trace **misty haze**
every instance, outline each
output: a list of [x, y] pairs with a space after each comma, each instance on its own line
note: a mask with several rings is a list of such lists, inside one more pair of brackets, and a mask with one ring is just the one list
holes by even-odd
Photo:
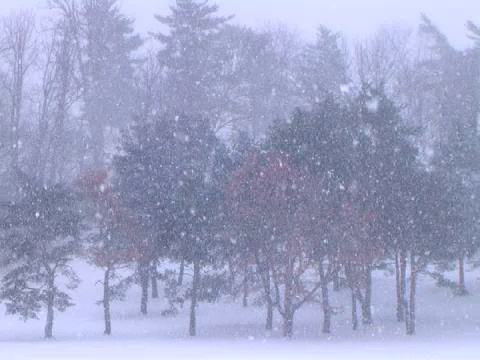
[[0, 1], [0, 359], [353, 359], [477, 359], [480, 353], [480, 7], [474, 0], [444, 1], [314, 0], [36, 0]]

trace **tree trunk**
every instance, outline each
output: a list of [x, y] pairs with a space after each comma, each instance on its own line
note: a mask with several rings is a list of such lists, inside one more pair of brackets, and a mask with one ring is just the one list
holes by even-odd
[[366, 283], [364, 300], [362, 303], [362, 320], [364, 325], [373, 325], [373, 320], [371, 308], [372, 290], [372, 265], [367, 265], [365, 269]]
[[404, 312], [404, 317], [405, 325], [408, 330], [409, 327], [409, 309], [408, 311], [409, 306], [407, 298], [407, 284], [406, 280], [407, 266], [407, 262], [406, 251], [401, 250], [400, 255], [400, 287], [402, 300], [402, 304]]
[[87, 104], [86, 109], [90, 109], [88, 119], [91, 132], [91, 139], [90, 148], [92, 152], [93, 165], [96, 169], [100, 169], [104, 166], [105, 162], [105, 139], [104, 132], [106, 124], [103, 123], [101, 119], [96, 118], [93, 114], [93, 111], [90, 104]]
[[[283, 330], [284, 336], [288, 338], [293, 338], [293, 314], [294, 316], [293, 306], [293, 260], [289, 257], [285, 271], [285, 287], [284, 302], [284, 306], [283, 321], [284, 319]], [[287, 250], [287, 254], [291, 254], [291, 244], [289, 240]]]
[[352, 321], [353, 331], [358, 330], [358, 325], [359, 325], [358, 321], [357, 304], [357, 298], [354, 290], [351, 291], [352, 307]]
[[148, 298], [149, 278], [149, 268], [148, 263], [146, 264], [140, 264], [140, 279], [142, 295], [141, 296], [141, 305], [140, 310], [141, 314], [146, 315], [147, 313]]
[[185, 266], [185, 262], [182, 258], [180, 265], [178, 281], [177, 282], [178, 286], [182, 286], [183, 284], [184, 272]]
[[68, 96], [71, 86], [70, 79], [72, 64], [71, 53], [71, 41], [70, 37], [67, 33], [69, 29], [62, 29], [65, 33], [65, 37], [62, 42], [62, 46], [60, 56], [60, 75], [61, 79], [60, 84], [60, 90], [57, 102], [57, 113], [55, 116], [55, 130], [54, 151], [58, 153], [58, 155], [53, 155], [53, 159], [51, 177], [51, 182], [56, 183], [63, 177], [66, 160], [65, 146], [69, 146], [65, 140], [65, 121], [67, 116], [68, 100]]
[[331, 331], [331, 311], [329, 303], [328, 281], [325, 272], [323, 262], [320, 265], [319, 271], [321, 286], [322, 303], [323, 315], [324, 315], [323, 320], [323, 325], [322, 332], [328, 335]]
[[157, 276], [155, 275], [151, 277], [152, 285], [152, 290], [151, 288], [152, 294], [152, 298], [155, 299], [159, 298], [158, 287], [158, 283]]
[[271, 331], [269, 330], [273, 330], [273, 317], [274, 307], [273, 302], [270, 296], [267, 299], [267, 307], [266, 326], [266, 330]]
[[156, 259], [152, 261], [151, 270], [151, 297], [156, 300], [159, 296], [158, 285], [158, 269], [157, 271], [158, 265], [158, 260]]
[[265, 274], [265, 281], [266, 285], [265, 288], [265, 292], [267, 304], [266, 329], [267, 330], [273, 330], [273, 321], [274, 303], [272, 299], [271, 288], [270, 270], [268, 268]]
[[110, 277], [110, 269], [108, 266], [104, 273], [103, 290], [103, 299], [104, 317], [105, 327], [104, 334], [107, 335], [111, 335], [111, 325], [110, 302], [110, 287], [109, 283]]
[[248, 265], [246, 261], [245, 260], [244, 272], [244, 276], [242, 284], [243, 286], [243, 292], [242, 303], [244, 308], [248, 307], [248, 297], [249, 293], [248, 282], [249, 279], [248, 274]]
[[228, 261], [229, 280], [230, 295], [235, 295], [235, 280], [236, 282], [234, 266], [231, 258], [229, 258]]
[[415, 301], [416, 291], [416, 266], [415, 255], [414, 251], [411, 251], [410, 260], [410, 285], [409, 308], [408, 315], [409, 319], [408, 322], [407, 335], [415, 335], [415, 328], [416, 322], [415, 315], [415, 305], [416, 305]]
[[401, 280], [400, 259], [398, 250], [395, 254], [395, 272], [396, 284], [397, 306], [396, 312], [397, 322], [401, 322], [405, 321], [405, 314], [402, 290]]
[[[289, 257], [285, 271], [285, 282], [284, 305], [284, 315], [283, 313], [284, 321], [284, 336], [289, 338], [293, 338], [293, 314], [294, 316], [293, 303], [294, 299], [293, 298], [293, 272], [294, 268], [293, 259]], [[291, 253], [291, 243], [289, 240], [287, 250], [287, 254], [290, 255]]]
[[283, 331], [284, 337], [288, 338], [292, 338], [293, 336], [293, 314], [294, 316], [291, 306], [290, 308], [286, 308], [285, 311], [283, 318], [284, 318]]
[[49, 274], [47, 296], [47, 314], [45, 330], [45, 338], [50, 340], [53, 336], [54, 309], [55, 293], [56, 291], [54, 282], [55, 276], [53, 273]]
[[465, 259], [464, 254], [462, 254], [459, 259], [459, 278], [458, 295], [460, 296], [464, 296], [468, 295], [468, 291], [466, 287], [465, 280], [465, 272], [464, 267]]
[[333, 289], [335, 292], [339, 292], [341, 290], [340, 279], [340, 267], [337, 265], [335, 265], [333, 273]]
[[199, 288], [200, 276], [200, 264], [198, 260], [196, 260], [193, 265], [194, 267], [194, 274], [192, 283], [191, 300], [190, 312], [189, 335], [192, 336], [196, 336], [196, 315], [197, 297]]

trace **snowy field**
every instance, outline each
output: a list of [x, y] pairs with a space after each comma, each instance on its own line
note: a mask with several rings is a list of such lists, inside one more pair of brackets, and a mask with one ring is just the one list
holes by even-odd
[[168, 306], [163, 298], [150, 300], [148, 316], [139, 315], [139, 290], [135, 287], [130, 291], [125, 302], [115, 302], [112, 307], [113, 325], [113, 335], [107, 338], [103, 334], [102, 308], [94, 303], [101, 298], [101, 286], [94, 284], [102, 275], [87, 265], [78, 263], [76, 267], [83, 282], [74, 293], [74, 301], [77, 305], [66, 312], [57, 314], [54, 330], [55, 340], [47, 341], [42, 339], [44, 320], [24, 322], [15, 317], [0, 315], [0, 360], [29, 359], [235, 359], [456, 359], [480, 359], [480, 281], [477, 274], [467, 273], [468, 285], [472, 295], [463, 298], [453, 297], [450, 290], [436, 287], [433, 281], [422, 277], [419, 282], [417, 335], [412, 337], [406, 336], [402, 325], [395, 322], [394, 279], [385, 277], [383, 273], [377, 273], [374, 280], [374, 317], [375, 325], [352, 332], [349, 320], [349, 298], [346, 292], [332, 293], [333, 304], [339, 314], [334, 317], [333, 330], [331, 335], [322, 334], [320, 329], [322, 318], [319, 304], [309, 304], [298, 312], [295, 318], [295, 339], [289, 340], [282, 339], [281, 318], [276, 314], [274, 331], [268, 334], [263, 330], [265, 311], [254, 306], [243, 308], [240, 301], [225, 300], [216, 304], [201, 303], [197, 313], [198, 337], [188, 338], [188, 306], [184, 307], [177, 317], [164, 318], [159, 314]]

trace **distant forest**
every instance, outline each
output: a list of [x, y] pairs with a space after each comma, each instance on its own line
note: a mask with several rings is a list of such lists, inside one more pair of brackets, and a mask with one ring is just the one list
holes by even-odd
[[[415, 333], [417, 277], [430, 277], [459, 297], [469, 294], [466, 270], [480, 266], [478, 257], [480, 217], [480, 27], [469, 21], [467, 27], [472, 47], [457, 50], [431, 19], [422, 14], [418, 30], [385, 25], [370, 37], [352, 44], [338, 30], [319, 25], [315, 42], [307, 43], [285, 25], [271, 25], [257, 29], [231, 24], [232, 17], [221, 17], [213, 0], [177, 0], [166, 14], [152, 14], [159, 22], [147, 40], [136, 33], [134, 20], [122, 11], [120, 0], [50, 0], [51, 18], [38, 21], [32, 12], [17, 12], [0, 20], [0, 300], [7, 313], [28, 320], [46, 314], [45, 338], [52, 338], [56, 311], [66, 311], [73, 306], [70, 295], [81, 281], [71, 262], [81, 259], [103, 270], [101, 279], [105, 334], [112, 334], [111, 301], [122, 300], [129, 286], [140, 286], [139, 312], [146, 315], [150, 297], [166, 296], [170, 305], [163, 315], [174, 316], [185, 302], [190, 312], [189, 335], [196, 335], [196, 309], [205, 301], [213, 302], [228, 295], [240, 298], [246, 308], [254, 297], [265, 310], [265, 329], [272, 329], [274, 316], [282, 318], [284, 335], [292, 338], [295, 312], [308, 302], [317, 301], [323, 312], [322, 332], [330, 333], [334, 319], [328, 292], [345, 291], [351, 294], [352, 330], [375, 323], [372, 273], [379, 270], [390, 272], [395, 285], [396, 316], [410, 336]], [[174, 265], [177, 270], [165, 270], [165, 263]], [[455, 279], [445, 273], [456, 271]]]

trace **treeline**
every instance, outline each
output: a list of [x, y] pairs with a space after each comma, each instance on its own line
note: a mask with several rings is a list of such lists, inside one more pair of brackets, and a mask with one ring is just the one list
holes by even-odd
[[[124, 298], [129, 285], [141, 285], [140, 312], [147, 315], [149, 296], [158, 297], [160, 280], [170, 306], [163, 315], [174, 315], [188, 298], [190, 309], [189, 335], [196, 334], [196, 309], [201, 301], [214, 301], [228, 294], [241, 297], [245, 307], [252, 297], [265, 308], [265, 329], [272, 330], [274, 315], [283, 319], [285, 337], [293, 336], [294, 315], [305, 303], [319, 299], [323, 312], [323, 333], [330, 333], [333, 313], [328, 291], [348, 291], [351, 295], [353, 329], [372, 323], [372, 272], [389, 268], [395, 275], [397, 321], [405, 323], [407, 334], [415, 334], [417, 276], [430, 276], [459, 295], [466, 295], [465, 266], [474, 266], [478, 246], [479, 204], [480, 29], [472, 23], [468, 25], [473, 47], [457, 51], [425, 15], [417, 33], [395, 28], [383, 28], [373, 37], [349, 47], [342, 36], [320, 25], [315, 43], [305, 44], [289, 29], [279, 26], [256, 30], [230, 24], [231, 17], [218, 16], [218, 7], [201, 0], [177, 0], [169, 14], [155, 15], [165, 31], [153, 33], [149, 42], [134, 33], [133, 21], [123, 14], [117, 0], [51, 0], [52, 20], [38, 25], [31, 13], [16, 13], [2, 21], [0, 111], [2, 170], [1, 206], [0, 298], [8, 313], [30, 320], [46, 309], [45, 337], [52, 338], [55, 311], [65, 311], [72, 305], [70, 293], [80, 282], [71, 261], [82, 258], [103, 270], [103, 298], [105, 334], [112, 333], [110, 302]], [[458, 281], [448, 280], [442, 273], [458, 266]], [[164, 261], [178, 265], [178, 272], [164, 269]], [[190, 281], [182, 279], [186, 267], [193, 269]]]

